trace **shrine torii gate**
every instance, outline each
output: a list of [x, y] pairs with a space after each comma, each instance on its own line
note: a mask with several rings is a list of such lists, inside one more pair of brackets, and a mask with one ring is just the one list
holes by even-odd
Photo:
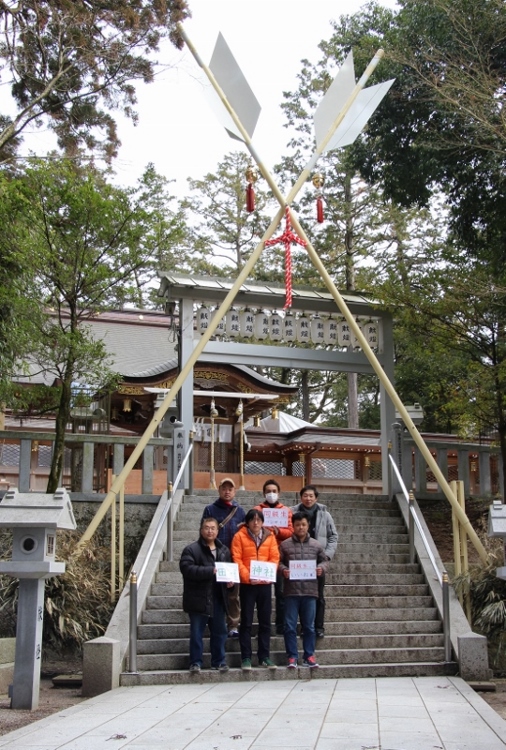
[[225, 41], [220, 33], [209, 67], [205, 65], [180, 24], [180, 33], [198, 64], [205, 73], [222, 105], [218, 113], [225, 116], [224, 125], [230, 135], [245, 144], [280, 206], [261, 240], [238, 275], [233, 285], [215, 313], [208, 328], [199, 341], [121, 472], [114, 481], [97, 514], [81, 539], [81, 544], [90, 538], [112, 503], [134, 465], [185, 382], [196, 361], [205, 348], [251, 273], [264, 249], [285, 216], [287, 234], [292, 225], [340, 312], [344, 317], [381, 384], [453, 509], [483, 561], [487, 561], [487, 553], [448, 483], [419, 432], [382, 366], [366, 339], [344, 299], [338, 290], [296, 216], [290, 209], [292, 203], [310, 176], [321, 154], [328, 150], [348, 145], [354, 141], [393, 83], [389, 81], [365, 88], [367, 82], [383, 55], [383, 50], [378, 51], [356, 84], [352, 52], [348, 56], [315, 112], [314, 118], [317, 148], [287, 196], [283, 196], [274, 179], [255, 150], [251, 138], [260, 110], [259, 105]]

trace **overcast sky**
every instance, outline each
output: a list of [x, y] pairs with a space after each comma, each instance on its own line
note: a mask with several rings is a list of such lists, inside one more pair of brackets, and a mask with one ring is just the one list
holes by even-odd
[[[192, 16], [185, 24], [185, 30], [204, 62], [208, 65], [219, 31], [223, 35], [262, 108], [252, 141], [257, 151], [269, 170], [281, 159], [289, 138], [280, 106], [283, 100], [282, 91], [295, 91], [302, 58], [315, 63], [320, 57], [319, 42], [330, 37], [332, 30], [330, 22], [360, 9], [366, 3], [362, 0], [204, 0], [189, 0]], [[114, 114], [119, 123], [119, 135], [122, 142], [118, 158], [114, 161], [117, 182], [122, 185], [133, 184], [149, 162], [153, 162], [157, 171], [175, 182], [171, 191], [182, 198], [188, 177], [198, 179], [215, 170], [217, 165], [230, 150], [246, 148], [228, 136], [207, 103], [199, 79], [204, 75], [188, 50], [177, 51], [171, 44], [165, 44], [157, 58], [166, 67], [158, 76], [153, 84], [137, 86], [139, 123], [136, 127], [129, 121]], [[26, 133], [22, 151], [26, 154], [30, 151], [42, 156], [54, 142], [42, 132]], [[384, 6], [395, 7], [395, 0], [383, 0]]]
[[[262, 108], [253, 139], [256, 148], [269, 169], [280, 160], [289, 137], [280, 107], [283, 91], [296, 89], [301, 60], [306, 58], [315, 63], [321, 54], [317, 44], [331, 35], [330, 20], [337, 20], [340, 15], [355, 12], [364, 5], [363, 0], [275, 0], [188, 0], [193, 17], [185, 23], [185, 30], [205, 63], [209, 63], [218, 33], [222, 33]], [[140, 87], [138, 92], [140, 124], [136, 127], [126, 121], [121, 123], [120, 136], [123, 144], [115, 167], [119, 183], [133, 182], [148, 162], [153, 162], [158, 172], [176, 181], [174, 192], [183, 195], [187, 177], [200, 178], [215, 169], [219, 161], [231, 150], [246, 148], [229, 137], [209, 107], [198, 81], [201, 72], [187, 48], [180, 53], [166, 46], [160, 60], [175, 67], [160, 75], [154, 84]], [[395, 0], [384, 0], [385, 5], [395, 7]]]

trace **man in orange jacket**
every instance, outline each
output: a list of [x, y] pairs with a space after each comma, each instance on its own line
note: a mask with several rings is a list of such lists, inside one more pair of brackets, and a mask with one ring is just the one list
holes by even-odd
[[271, 563], [277, 567], [279, 560], [279, 551], [275, 536], [268, 530], [263, 527], [264, 518], [262, 512], [257, 509], [250, 509], [246, 515], [244, 526], [240, 528], [232, 539], [231, 548], [233, 561], [239, 566], [241, 617], [239, 629], [239, 639], [242, 663], [241, 668], [245, 671], [251, 670], [252, 666], [251, 660], [252, 654], [251, 634], [255, 605], [257, 610], [258, 626], [258, 658], [259, 666], [276, 670], [276, 666], [270, 658], [270, 645], [272, 598], [270, 581], [250, 576], [253, 568], [264, 563]]

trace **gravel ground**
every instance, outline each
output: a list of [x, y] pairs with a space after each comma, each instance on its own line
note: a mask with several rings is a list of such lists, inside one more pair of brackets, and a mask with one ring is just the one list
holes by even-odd
[[75, 674], [81, 672], [81, 663], [79, 659], [66, 659], [62, 660], [54, 659], [44, 665], [41, 674], [41, 678], [38, 708], [32, 711], [10, 708], [10, 699], [5, 695], [0, 695], [0, 736], [76, 704], [86, 699], [81, 696], [81, 688], [69, 687], [55, 687], [52, 681], [53, 677], [60, 674], [67, 675]]

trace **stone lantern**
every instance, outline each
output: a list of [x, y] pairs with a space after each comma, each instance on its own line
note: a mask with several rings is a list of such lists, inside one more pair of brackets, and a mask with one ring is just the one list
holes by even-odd
[[65, 563], [55, 561], [57, 529], [76, 529], [76, 524], [69, 496], [64, 489], [58, 489], [54, 494], [34, 493], [20, 493], [15, 489], [10, 489], [0, 503], [0, 527], [11, 529], [13, 533], [13, 542], [11, 560], [0, 562], [0, 572], [19, 579], [19, 588], [14, 675], [11, 693], [11, 708], [33, 710], [38, 707], [42, 648], [42, 634], [44, 607], [44, 593], [45, 579], [64, 573]]
[[[488, 536], [501, 538], [505, 547], [505, 558], [506, 556], [506, 506], [499, 500], [494, 500], [489, 509], [488, 528]], [[506, 566], [503, 566], [496, 569], [496, 575], [500, 578], [506, 580]]]

